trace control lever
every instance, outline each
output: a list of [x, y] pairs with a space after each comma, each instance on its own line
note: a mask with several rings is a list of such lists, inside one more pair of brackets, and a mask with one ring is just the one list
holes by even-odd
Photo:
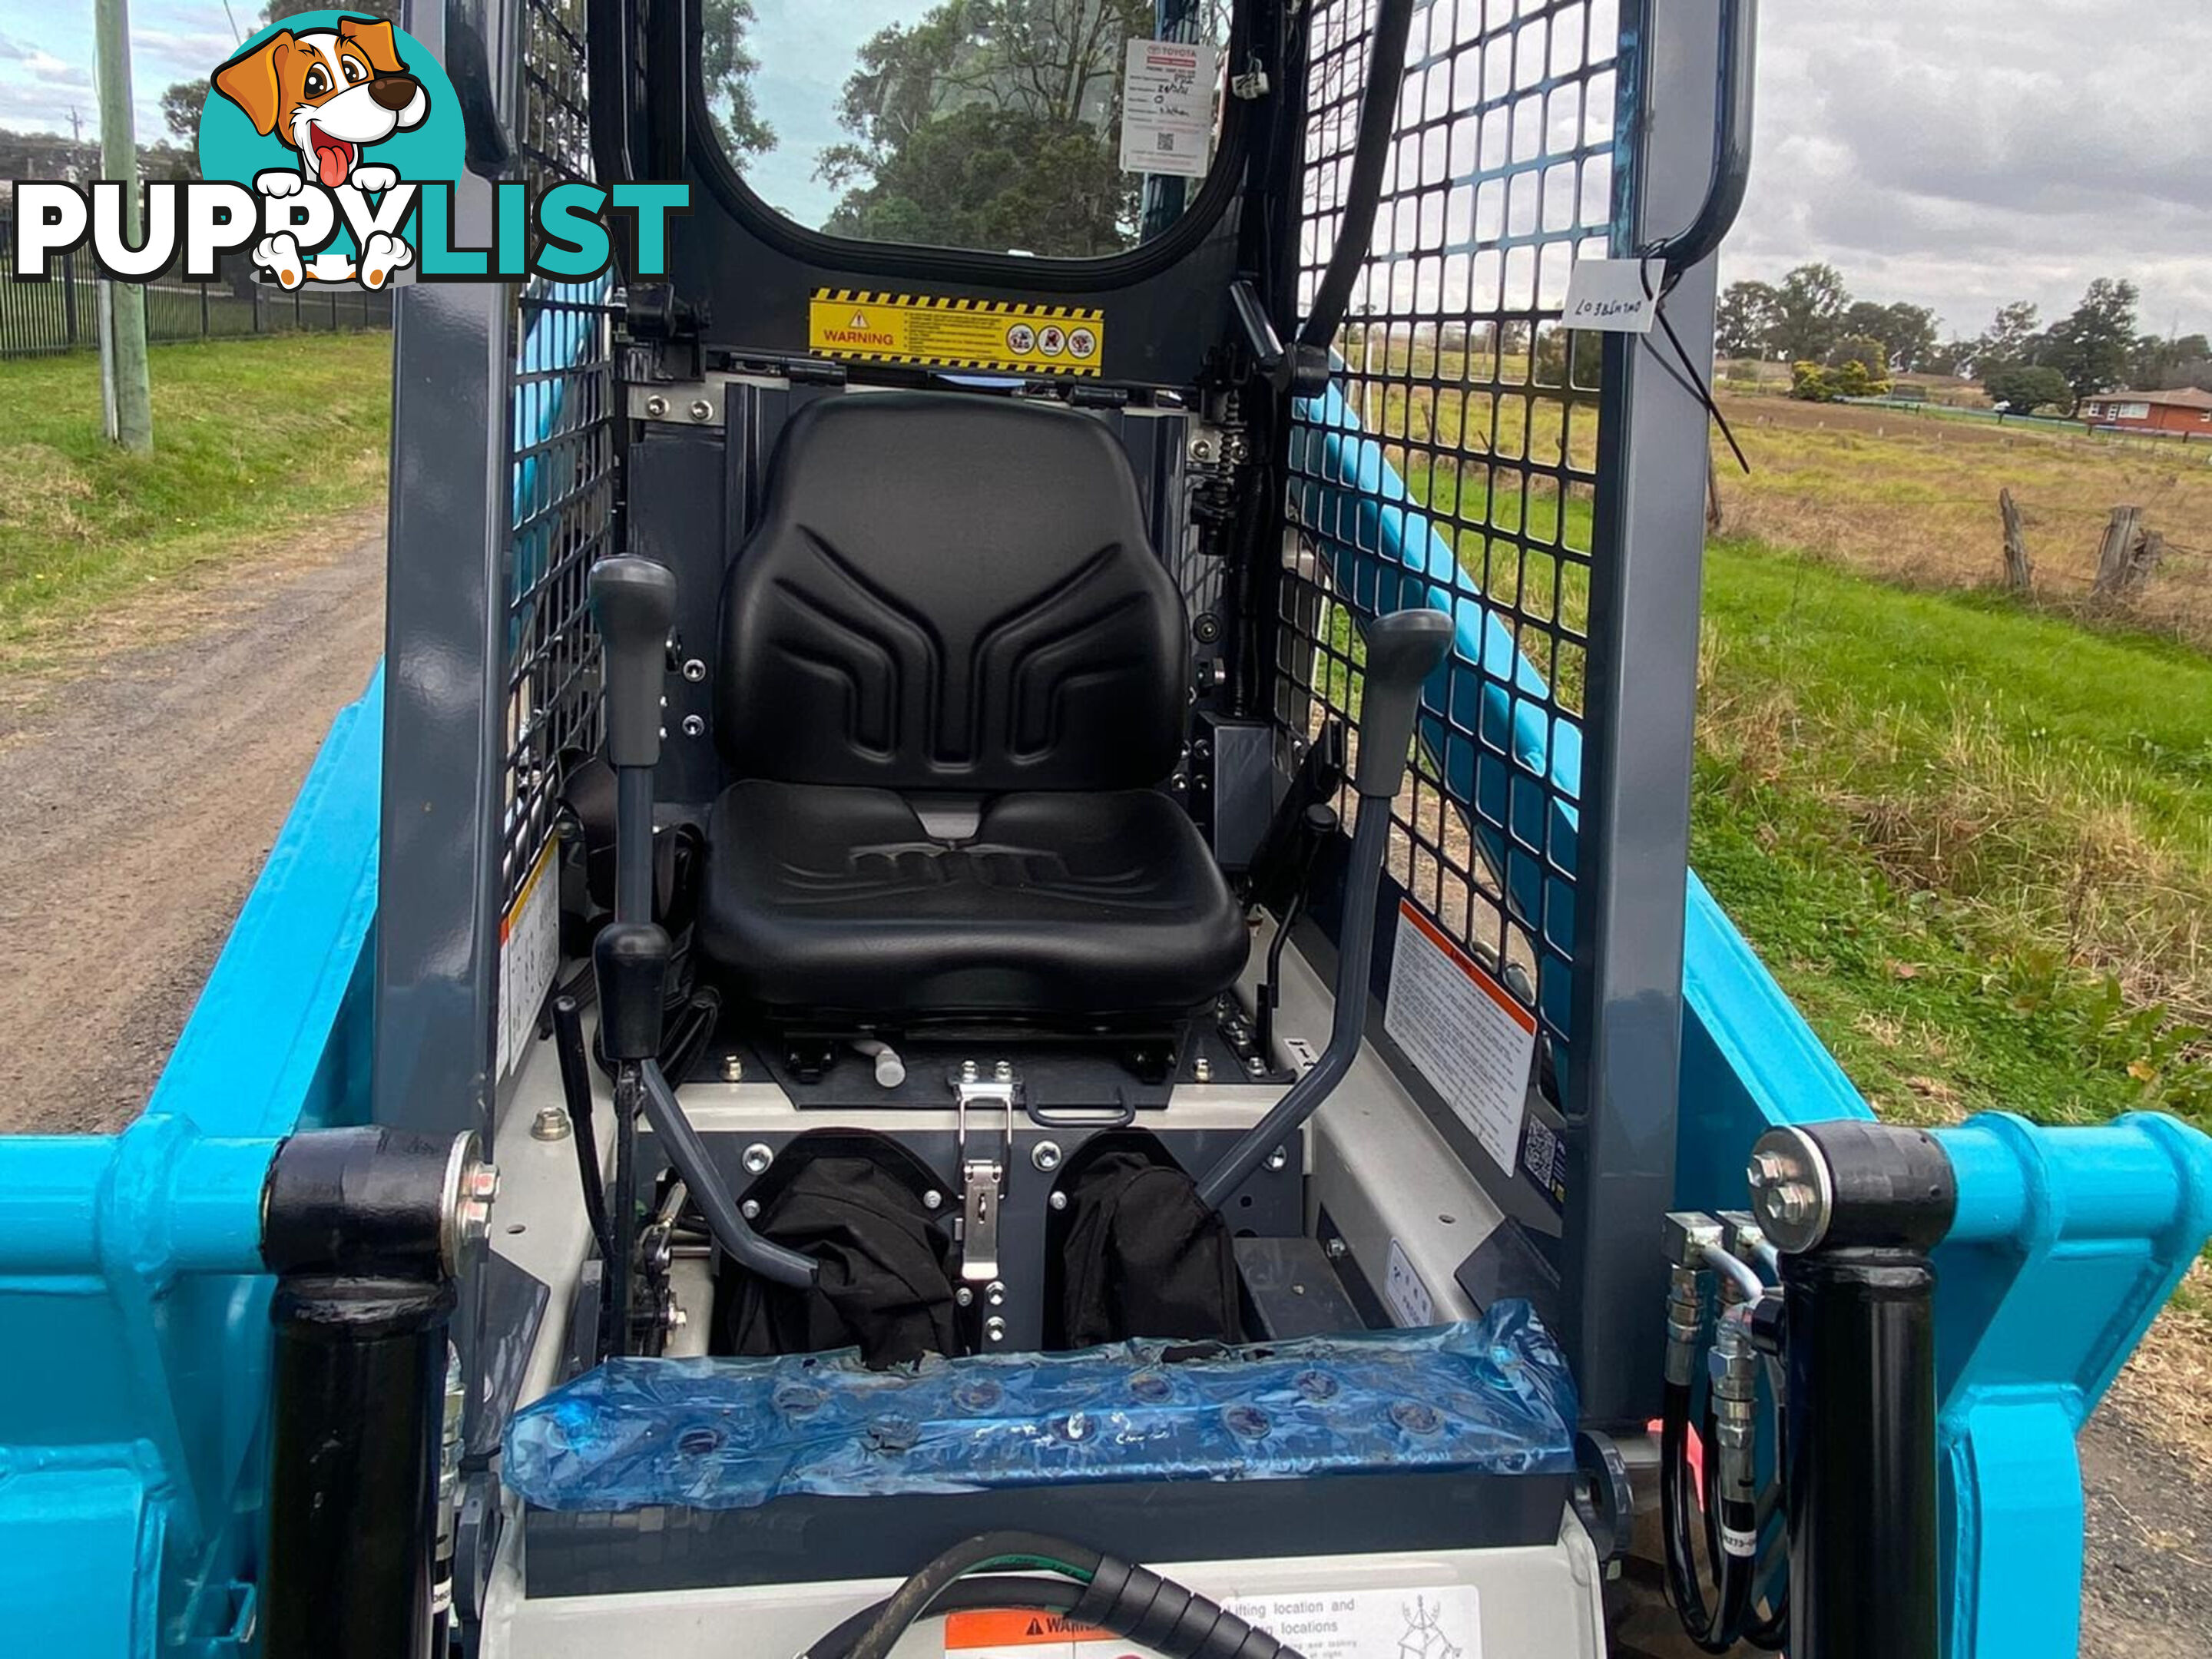
[[1315, 1064], [1197, 1184], [1198, 1196], [1209, 1207], [1218, 1208], [1278, 1146], [1288, 1141], [1325, 1101], [1350, 1067], [1363, 1039], [1371, 969], [1376, 910], [1388, 844], [1391, 806], [1404, 780], [1425, 681], [1443, 662], [1454, 633], [1452, 620], [1442, 611], [1417, 607], [1395, 612], [1364, 624], [1365, 653], [1358, 757], [1352, 777], [1361, 802], [1347, 868], [1334, 987], [1334, 1014], [1329, 1042]]
[[[661, 698], [676, 594], [675, 577], [665, 566], [647, 559], [619, 555], [595, 563], [590, 575], [591, 609], [602, 641], [606, 757], [617, 777], [617, 919], [602, 928], [592, 951], [601, 1011], [600, 1046], [615, 1068], [617, 1121], [626, 1124], [641, 1109], [720, 1248], [742, 1265], [773, 1281], [804, 1287], [814, 1284], [819, 1267], [811, 1259], [759, 1237], [745, 1222], [700, 1136], [685, 1115], [659, 1062], [671, 941], [653, 917], [654, 775], [661, 743]], [[625, 1247], [609, 1270], [627, 1279], [628, 1241], [635, 1217], [618, 1212], [615, 1219]], [[627, 1322], [618, 1320], [616, 1332], [626, 1348]], [[626, 1316], [627, 1293], [617, 1299]]]

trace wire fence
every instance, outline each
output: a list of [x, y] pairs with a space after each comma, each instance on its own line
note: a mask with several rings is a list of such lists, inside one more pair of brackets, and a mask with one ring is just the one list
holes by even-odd
[[[260, 334], [390, 328], [393, 295], [319, 284], [288, 293], [241, 279], [243, 270], [228, 269], [212, 282], [187, 281], [171, 270], [145, 283], [148, 339], [154, 343]], [[15, 281], [13, 218], [0, 213], [0, 359], [30, 357], [95, 347], [99, 340], [100, 287], [90, 256], [83, 248], [60, 257], [58, 273], [43, 283]]]

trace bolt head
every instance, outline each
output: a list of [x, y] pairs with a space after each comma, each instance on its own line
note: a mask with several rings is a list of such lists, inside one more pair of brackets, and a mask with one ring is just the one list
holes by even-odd
[[690, 404], [689, 411], [692, 421], [703, 423], [712, 419], [714, 412], [713, 404], [707, 398], [695, 399]]
[[757, 1219], [761, 1212], [761, 1205], [757, 1200], [747, 1199], [740, 1206], [741, 1215], [748, 1221]]
[[1750, 1159], [1747, 1172], [1748, 1183], [1755, 1188], [1781, 1181], [1790, 1173], [1788, 1162], [1778, 1153], [1771, 1150], [1756, 1152]]
[[1279, 1146], [1272, 1151], [1266, 1160], [1266, 1168], [1271, 1171], [1279, 1171], [1287, 1166], [1288, 1156], [1285, 1148]]
[[1032, 1161], [1034, 1167], [1042, 1172], [1049, 1172], [1057, 1169], [1063, 1160], [1063, 1153], [1057, 1143], [1050, 1140], [1042, 1140], [1036, 1143], [1032, 1152]]
[[1264, 1077], [1267, 1071], [1267, 1064], [1263, 1056], [1255, 1054], [1248, 1058], [1245, 1064], [1248, 1073], [1255, 1078]]
[[499, 1171], [495, 1164], [482, 1163], [472, 1167], [465, 1176], [465, 1191], [467, 1197], [482, 1200], [488, 1204], [496, 1197], [500, 1182]]
[[688, 1324], [688, 1312], [678, 1304], [671, 1308], [668, 1318], [668, 1327], [672, 1331], [684, 1329]]
[[1063, 1191], [1054, 1190], [1049, 1196], [1048, 1202], [1051, 1208], [1055, 1211], [1064, 1211], [1068, 1206], [1068, 1195]]
[[1331, 1261], [1341, 1261], [1349, 1255], [1349, 1248], [1346, 1241], [1340, 1237], [1331, 1237], [1325, 1243], [1325, 1255]]
[[534, 1117], [531, 1132], [533, 1139], [544, 1142], [556, 1142], [566, 1139], [571, 1132], [571, 1125], [567, 1113], [562, 1107], [548, 1106], [539, 1109]]
[[1790, 1226], [1801, 1225], [1814, 1218], [1818, 1204], [1818, 1193], [1802, 1182], [1785, 1182], [1765, 1190], [1766, 1208], [1776, 1218]]
[[961, 1080], [964, 1082], [974, 1082], [978, 1079], [979, 1070], [976, 1061], [971, 1060], [962, 1060], [959, 1069]]
[[943, 1193], [936, 1189], [929, 1189], [923, 1194], [922, 1201], [926, 1210], [935, 1211], [940, 1208], [944, 1201]]
[[735, 1053], [724, 1056], [721, 1065], [721, 1078], [726, 1083], [734, 1084], [742, 1081], [744, 1074], [744, 1067], [742, 1057]]
[[1212, 1081], [1212, 1070], [1209, 1058], [1201, 1056], [1194, 1060], [1193, 1073], [1194, 1081], [1203, 1084]]
[[985, 1335], [987, 1341], [994, 1344], [1003, 1343], [1006, 1339], [1006, 1324], [1004, 1318], [994, 1316], [985, 1321]]
[[702, 735], [706, 728], [704, 718], [696, 714], [685, 715], [681, 723], [681, 730], [687, 738], [696, 738]]
[[669, 405], [666, 398], [657, 394], [647, 398], [644, 407], [649, 418], [659, 418], [665, 416], [668, 411]]
[[994, 1080], [1000, 1082], [1007, 1082], [1012, 1080], [1013, 1076], [1013, 1068], [1011, 1061], [1001, 1058], [994, 1064]]
[[987, 1304], [992, 1307], [1004, 1306], [1006, 1297], [1006, 1290], [1003, 1282], [994, 1280], [987, 1286], [985, 1293]]
[[756, 1142], [748, 1146], [742, 1153], [741, 1164], [746, 1173], [757, 1176], [768, 1170], [773, 1160], [773, 1152], [765, 1143]]
[[969, 1288], [963, 1285], [956, 1290], [955, 1297], [957, 1305], [964, 1308], [972, 1305], [975, 1292]]
[[682, 666], [682, 677], [688, 682], [696, 684], [703, 682], [707, 676], [707, 666], [701, 659], [693, 658], [686, 660]]

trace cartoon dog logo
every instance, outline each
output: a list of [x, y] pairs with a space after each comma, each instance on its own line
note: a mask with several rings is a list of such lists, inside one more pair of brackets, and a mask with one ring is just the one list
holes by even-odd
[[[295, 195], [309, 181], [333, 190], [348, 185], [370, 194], [388, 191], [400, 181], [395, 168], [362, 160], [368, 148], [422, 124], [430, 109], [428, 91], [398, 57], [392, 23], [374, 19], [341, 16], [335, 27], [278, 32], [215, 70], [213, 88], [245, 112], [261, 136], [281, 135], [301, 157], [299, 172], [270, 168], [255, 175], [254, 187], [271, 198]], [[288, 289], [305, 280], [349, 281], [357, 276], [368, 288], [380, 288], [393, 270], [413, 264], [415, 250], [396, 234], [380, 231], [369, 235], [356, 260], [339, 252], [304, 258], [294, 235], [279, 231], [255, 244], [252, 259]]]

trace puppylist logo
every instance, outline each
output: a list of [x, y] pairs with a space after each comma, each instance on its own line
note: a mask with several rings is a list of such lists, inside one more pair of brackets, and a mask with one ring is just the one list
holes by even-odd
[[495, 185], [490, 246], [456, 245], [453, 199], [465, 152], [460, 100], [435, 58], [415, 38], [386, 21], [331, 11], [299, 14], [261, 31], [211, 72], [198, 137], [202, 181], [146, 185], [143, 241], [134, 248], [126, 234], [125, 184], [26, 181], [13, 185], [16, 280], [46, 280], [61, 254], [88, 244], [96, 266], [115, 279], [142, 282], [165, 271], [198, 281], [213, 280], [221, 255], [244, 252], [262, 279], [291, 290], [310, 283], [382, 288], [396, 281], [542, 277], [571, 283], [599, 276], [613, 260], [610, 218], [627, 219], [635, 243], [634, 275], [649, 278], [665, 274], [665, 218], [689, 211], [689, 186], [665, 183], [559, 184], [537, 195], [518, 182]]

